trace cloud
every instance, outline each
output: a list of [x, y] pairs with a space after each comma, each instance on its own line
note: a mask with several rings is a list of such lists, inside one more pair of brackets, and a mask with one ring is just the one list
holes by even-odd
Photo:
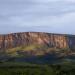
[[75, 2], [75, 0], [64, 0], [70, 2]]
[[0, 33], [8, 33], [13, 32], [28, 31], [34, 31], [32, 30], [37, 31], [51, 32], [60, 33], [69, 33], [71, 34], [72, 33], [73, 35], [75, 30], [74, 29], [75, 25], [74, 27], [75, 21], [74, 23], [75, 15], [75, 0], [0, 0]]

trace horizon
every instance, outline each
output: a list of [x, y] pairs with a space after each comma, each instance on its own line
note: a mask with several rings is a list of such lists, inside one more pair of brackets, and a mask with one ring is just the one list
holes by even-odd
[[74, 34], [69, 34], [59, 33], [55, 33], [45, 32], [33, 31], [27, 31], [25, 32], [13, 32], [2, 34], [0, 34], [1, 35], [8, 35], [13, 34], [24, 33], [30, 33], [28, 32], [33, 33], [45, 33], [57, 35], [66, 35], [75, 36]]

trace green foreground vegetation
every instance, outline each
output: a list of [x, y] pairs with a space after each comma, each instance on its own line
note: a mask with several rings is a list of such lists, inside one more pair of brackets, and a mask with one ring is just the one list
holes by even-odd
[[[75, 63], [71, 62], [72, 63], [67, 62], [59, 64], [47, 64], [49, 63], [45, 64], [35, 64], [32, 62], [33, 63], [18, 62], [11, 62], [13, 61], [13, 57], [10, 61], [10, 58], [9, 60], [7, 59], [0, 61], [0, 75], [75, 75]], [[52, 51], [53, 52], [57, 51], [55, 52], [59, 54], [61, 53], [65, 54], [68, 53], [69, 49], [60, 49], [62, 50], [59, 49], [49, 48], [45, 46], [45, 47], [37, 45], [29, 45], [31, 46], [22, 47], [18, 47], [6, 50], [5, 52], [0, 52], [0, 55], [3, 56], [3, 55], [6, 56], [16, 57], [14, 56], [18, 57], [22, 57], [27, 55], [23, 53], [26, 51], [36, 51], [36, 50], [39, 52], [36, 52], [36, 56], [37, 55], [45, 54], [43, 52], [47, 51], [48, 53]], [[41, 52], [38, 51], [40, 51], [43, 50], [41, 54]], [[40, 54], [37, 54], [38, 53]]]
[[8, 63], [0, 63], [0, 75], [75, 75], [75, 64], [73, 63], [69, 63], [55, 64], [33, 64], [29, 63], [31, 64], [25, 63], [14, 63], [10, 62], [12, 63], [6, 62]]

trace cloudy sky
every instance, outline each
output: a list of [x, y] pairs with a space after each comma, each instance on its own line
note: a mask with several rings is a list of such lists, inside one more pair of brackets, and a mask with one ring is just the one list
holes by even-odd
[[56, 33], [71, 34], [75, 34], [75, 0], [0, 0], [0, 34], [4, 34], [14, 32], [21, 32], [32, 31], [47, 32]]

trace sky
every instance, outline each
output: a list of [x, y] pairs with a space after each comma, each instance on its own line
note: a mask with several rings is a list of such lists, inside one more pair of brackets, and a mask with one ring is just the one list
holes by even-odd
[[75, 34], [75, 0], [0, 0], [0, 34], [4, 34], [18, 32], [29, 32], [27, 31], [36, 32], [34, 31], [39, 32], [44, 32], [55, 33], [70, 34]]

